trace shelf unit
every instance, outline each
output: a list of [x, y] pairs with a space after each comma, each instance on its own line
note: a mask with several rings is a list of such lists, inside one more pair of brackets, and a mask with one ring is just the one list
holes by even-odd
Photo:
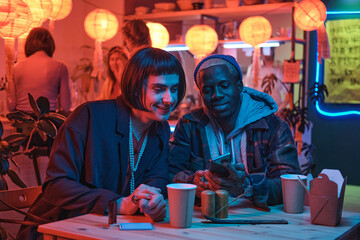
[[[195, 20], [200, 20], [207, 16], [213, 17], [217, 18], [221, 22], [235, 19], [244, 18], [250, 16], [260, 15], [263, 16], [278, 14], [292, 14], [292, 10], [295, 5], [295, 2], [285, 2], [281, 3], [263, 4], [255, 5], [241, 6], [233, 8], [228, 8], [226, 7], [222, 8], [202, 9], [198, 10], [180, 11], [170, 11], [159, 13], [152, 13], [140, 15], [128, 15], [124, 16], [124, 20], [139, 19], [147, 21], [158, 22], [162, 23], [171, 22], [179, 22]], [[287, 42], [291, 42], [292, 38], [277, 37], [267, 40], [270, 42], [277, 41], [281, 43]], [[240, 43], [244, 43], [238, 39], [233, 40], [220, 40], [219, 44], [229, 43], [233, 42]], [[179, 45], [184, 44], [183, 42], [179, 42], [171, 41], [168, 46]], [[305, 40], [301, 39], [294, 39], [294, 43], [305, 44]]]
[[150, 21], [167, 22], [176, 21], [195, 20], [199, 20], [204, 15], [214, 16], [220, 19], [225, 20], [237, 18], [241, 17], [245, 17], [257, 15], [261, 15], [263, 16], [275, 14], [291, 14], [294, 3], [292, 2], [283, 2], [285, 3], [261, 4], [257, 5], [241, 6], [234, 8], [218, 8], [206, 9], [183, 11], [171, 11], [159, 13], [152, 13], [141, 15], [128, 15], [124, 17], [124, 20], [139, 19]]

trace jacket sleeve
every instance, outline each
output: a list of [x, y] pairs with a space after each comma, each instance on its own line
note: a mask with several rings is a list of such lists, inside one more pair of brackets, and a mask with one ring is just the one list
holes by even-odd
[[103, 214], [107, 208], [109, 201], [121, 196], [113, 192], [105, 189], [97, 188], [86, 183], [83, 179], [85, 174], [84, 170], [85, 160], [85, 136], [70, 126], [65, 124], [60, 130], [53, 145], [53, 147], [48, 166], [46, 179], [43, 185], [43, 191], [45, 199], [50, 203], [65, 210], [78, 212], [83, 214], [88, 213], [94, 213]]
[[170, 141], [169, 162], [169, 182], [183, 182], [192, 183], [193, 177], [194, 172], [190, 170], [191, 147], [190, 124], [191, 123], [183, 118], [181, 118], [178, 122], [172, 137]]
[[274, 136], [269, 139], [269, 150], [268, 155], [264, 157], [263, 161], [267, 166], [264, 174], [251, 174], [247, 176], [247, 185], [251, 190], [247, 193], [252, 196], [250, 197], [257, 205], [261, 206], [281, 204], [282, 202], [282, 189], [280, 176], [283, 174], [299, 174], [301, 173], [298, 161], [297, 149], [294, 144], [294, 140], [290, 129], [285, 121], [279, 119], [280, 123], [277, 124], [278, 126]]

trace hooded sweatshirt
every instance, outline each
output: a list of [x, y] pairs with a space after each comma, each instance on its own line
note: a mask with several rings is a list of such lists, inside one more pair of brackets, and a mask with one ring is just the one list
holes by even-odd
[[242, 92], [240, 93], [241, 101], [241, 105], [234, 128], [226, 138], [220, 126], [211, 114], [207, 110], [205, 112], [211, 121], [205, 127], [206, 134], [209, 145], [211, 157], [212, 158], [228, 153], [231, 153], [232, 157], [232, 163], [243, 163], [245, 167], [245, 172], [248, 174], [246, 159], [246, 134], [244, 131], [244, 127], [262, 118], [270, 115], [278, 110], [277, 104], [270, 95], [250, 88], [244, 87]]

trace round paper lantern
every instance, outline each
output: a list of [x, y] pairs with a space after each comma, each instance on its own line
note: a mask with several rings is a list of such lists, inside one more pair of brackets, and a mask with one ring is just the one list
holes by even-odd
[[261, 16], [256, 16], [252, 17], [247, 17], [241, 24], [239, 28], [240, 36], [243, 41], [253, 46], [254, 47], [253, 58], [253, 73], [254, 73], [253, 77], [254, 87], [256, 88], [258, 84], [259, 66], [259, 62], [260, 50], [258, 45], [266, 41], [271, 37], [272, 29], [270, 22], [265, 18]]
[[49, 17], [52, 21], [59, 20], [63, 19], [69, 15], [72, 9], [72, 0], [52, 0], [52, 10], [49, 16]]
[[118, 21], [115, 15], [110, 12], [110, 11], [103, 9], [96, 9], [92, 11], [86, 16], [84, 23], [85, 30], [88, 35], [92, 38], [98, 41], [105, 41], [110, 39], [114, 37], [116, 34], [118, 30]]
[[305, 31], [311, 31], [317, 29], [323, 24], [326, 19], [327, 14], [326, 13], [326, 8], [324, 4], [319, 0], [304, 0], [298, 4], [295, 9], [293, 17], [296, 24], [299, 28]]
[[15, 39], [24, 33], [28, 31], [32, 22], [32, 18], [29, 6], [25, 2], [21, 0], [17, 0], [16, 3], [17, 4], [14, 19], [7, 25], [0, 29], [0, 36], [4, 38], [5, 52], [6, 73], [6, 77], [9, 83], [9, 86], [12, 85], [13, 68], [15, 57]]
[[14, 17], [14, 13], [16, 9], [16, 5], [17, 6], [15, 1], [7, 0], [0, 0], [0, 28], [7, 25], [8, 24], [12, 21]]
[[17, 0], [17, 5], [15, 15], [13, 21], [12, 21], [7, 25], [0, 29], [0, 36], [4, 38], [16, 38], [29, 30], [32, 22], [32, 17], [29, 6], [23, 1], [21, 0]]
[[152, 43], [152, 47], [157, 48], [164, 48], [168, 45], [169, 41], [169, 34], [167, 30], [162, 24], [158, 23], [154, 23], [148, 22], [150, 23], [146, 23], [146, 24], [149, 29], [151, 39]]
[[103, 57], [101, 43], [103, 41], [109, 40], [115, 36], [118, 30], [118, 21], [115, 15], [109, 11], [104, 9], [95, 9], [88, 14], [85, 19], [84, 23], [84, 27], [86, 32], [91, 38], [95, 39], [95, 48], [93, 62], [93, 67], [92, 76], [97, 77], [101, 79], [103, 68]]
[[217, 47], [218, 43], [218, 36], [215, 30], [214, 29], [207, 25], [195, 25], [189, 29], [186, 34], [185, 39], [186, 44], [188, 47], [190, 52], [196, 56], [200, 58], [202, 58], [211, 53], [214, 52]]
[[31, 28], [36, 27], [40, 27], [42, 24], [46, 19], [43, 18], [43, 11], [41, 7], [40, 2], [37, 0], [24, 0], [28, 5], [30, 9], [33, 19], [32, 23]]
[[40, 4], [42, 11], [42, 15], [43, 21], [45, 21], [49, 18], [52, 11], [53, 5], [53, 4], [52, 0], [38, 0]]
[[272, 29], [270, 22], [265, 18], [260, 16], [255, 16], [253, 17], [249, 17], [244, 20], [241, 24], [239, 28], [240, 36], [243, 41], [253, 46], [257, 46], [257, 45], [266, 41], [267, 40], [271, 37]]

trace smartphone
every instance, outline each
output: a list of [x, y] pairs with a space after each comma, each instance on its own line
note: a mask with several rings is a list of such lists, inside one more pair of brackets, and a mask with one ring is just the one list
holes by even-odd
[[215, 175], [221, 178], [227, 178], [229, 175], [229, 170], [221, 164], [223, 164], [223, 162], [230, 162], [231, 158], [231, 154], [230, 153], [226, 153], [228, 154], [225, 154], [215, 158], [209, 160], [210, 162], [209, 171]]

